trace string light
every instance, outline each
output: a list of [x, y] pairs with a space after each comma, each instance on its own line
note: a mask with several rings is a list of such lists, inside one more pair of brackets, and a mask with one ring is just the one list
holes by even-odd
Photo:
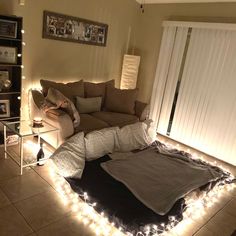
[[206, 214], [206, 210], [211, 207], [217, 202], [218, 202], [221, 195], [227, 191], [232, 191], [236, 187], [234, 183], [230, 183], [236, 178], [229, 172], [223, 172], [228, 175], [228, 178], [218, 182], [214, 188], [208, 192], [203, 192], [196, 200], [196, 196], [188, 196], [185, 198], [185, 202], [186, 206], [183, 213], [183, 218], [180, 222], [175, 216], [170, 216], [168, 224], [162, 223], [154, 224], [145, 226], [143, 229], [135, 233], [127, 231], [123, 226], [115, 225], [115, 223], [109, 221], [104, 212], [99, 213], [93, 208], [97, 205], [96, 202], [90, 203], [89, 200], [90, 199], [88, 193], [86, 192], [79, 194], [72, 192], [69, 183], [61, 176], [57, 174], [53, 168], [53, 165], [50, 165], [50, 174], [52, 178], [55, 183], [56, 189], [60, 196], [60, 198], [63, 202], [63, 204], [71, 208], [71, 210], [77, 214], [77, 219], [85, 225], [88, 225], [91, 230], [97, 235], [108, 235], [121, 236], [125, 235], [132, 236], [156, 236], [163, 235], [163, 233], [170, 231], [177, 232], [181, 232], [185, 230], [187, 226], [194, 222], [197, 219], [201, 217]]

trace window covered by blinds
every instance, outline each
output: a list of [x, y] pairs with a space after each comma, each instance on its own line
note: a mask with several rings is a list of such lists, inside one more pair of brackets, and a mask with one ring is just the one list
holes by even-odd
[[[155, 82], [152, 95], [151, 116], [158, 132], [207, 153], [232, 164], [236, 166], [236, 78], [236, 27], [232, 24], [225, 24], [203, 23], [197, 24], [193, 23], [177, 26], [176, 21], [173, 26], [168, 24], [164, 28], [163, 39], [165, 36], [165, 31], [171, 28], [176, 31], [174, 40], [172, 39], [172, 50], [167, 65], [163, 65], [162, 54], [164, 54], [166, 42], [162, 41], [162, 47], [160, 55]], [[164, 74], [160, 72], [162, 66], [167, 67], [168, 71]], [[159, 111], [154, 113], [155, 108]], [[162, 90], [162, 94], [157, 92]]]

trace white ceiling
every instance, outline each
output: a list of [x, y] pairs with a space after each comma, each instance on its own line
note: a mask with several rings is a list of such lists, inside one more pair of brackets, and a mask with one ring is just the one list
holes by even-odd
[[236, 0], [135, 0], [139, 3], [151, 4], [166, 3], [199, 3], [216, 2], [236, 2]]

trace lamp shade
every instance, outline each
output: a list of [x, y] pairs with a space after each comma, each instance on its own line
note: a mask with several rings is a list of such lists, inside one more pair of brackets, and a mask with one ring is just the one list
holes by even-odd
[[123, 89], [134, 89], [136, 88], [138, 72], [139, 68], [140, 60], [140, 56], [131, 55], [125, 54], [124, 56], [123, 63], [121, 79], [120, 88]]

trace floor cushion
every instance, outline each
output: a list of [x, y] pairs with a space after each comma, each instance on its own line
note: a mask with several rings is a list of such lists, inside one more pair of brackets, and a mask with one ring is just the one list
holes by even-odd
[[87, 114], [80, 114], [80, 123], [79, 127], [77, 127], [75, 131], [77, 132], [84, 131], [82, 132], [87, 133], [94, 130], [97, 130], [109, 127], [111, 126], [102, 120], [99, 120], [99, 119], [91, 115]]
[[138, 117], [134, 115], [124, 114], [125, 113], [108, 112], [100, 111], [102, 112], [97, 112], [90, 114], [94, 117], [105, 122], [111, 126], [117, 126], [122, 127], [126, 125], [134, 123], [138, 121]]

